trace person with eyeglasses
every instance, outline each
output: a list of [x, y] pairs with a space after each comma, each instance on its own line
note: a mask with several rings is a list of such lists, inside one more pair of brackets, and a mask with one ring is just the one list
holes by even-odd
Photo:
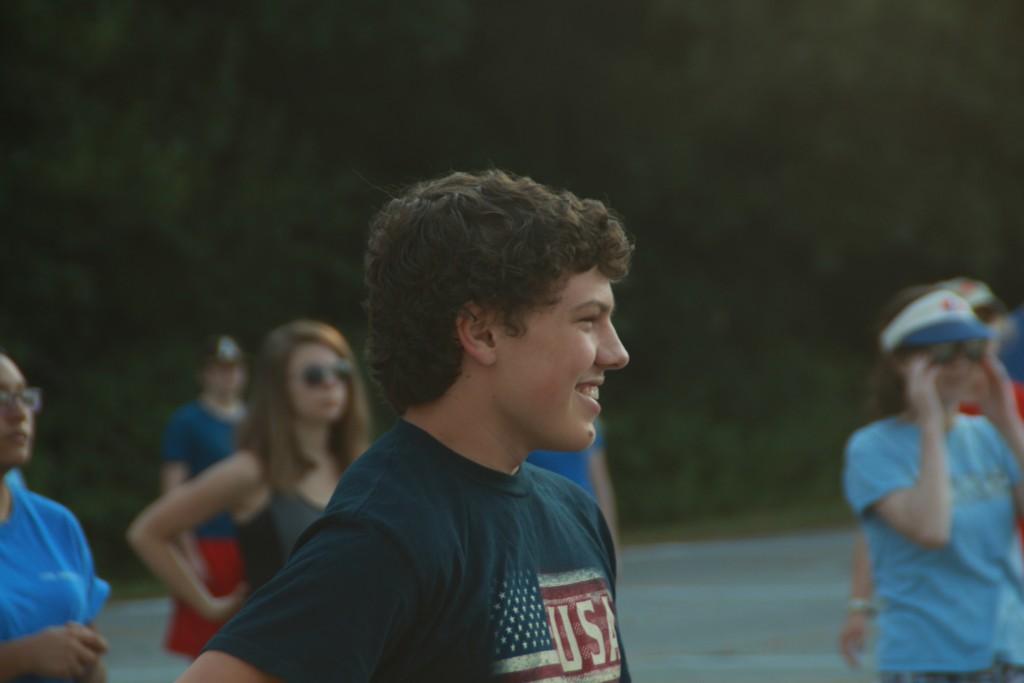
[[[193, 478], [235, 452], [235, 431], [244, 414], [243, 394], [247, 374], [244, 353], [235, 339], [227, 335], [215, 335], [206, 340], [200, 353], [198, 378], [201, 389], [199, 397], [176, 410], [170, 418], [162, 439], [160, 478], [161, 492], [167, 492]], [[235, 527], [229, 515], [224, 512], [183, 534], [180, 540], [180, 550], [202, 578], [212, 596], [230, 595], [244, 580], [244, 569]], [[208, 620], [186, 603], [175, 598], [165, 638], [165, 647], [171, 652], [194, 659], [223, 622]]]
[[[1024, 585], [1020, 579], [1015, 520], [1024, 506], [1021, 470], [1024, 465], [1024, 427], [1016, 405], [1012, 384], [990, 343], [994, 332], [976, 316], [965, 299], [939, 285], [905, 289], [885, 308], [878, 338], [880, 352], [873, 376], [873, 406], [876, 420], [852, 434], [845, 448], [844, 491], [866, 537], [875, 589], [878, 631], [876, 660], [882, 683], [1015, 683], [1024, 680]], [[976, 401], [983, 415], [973, 416], [958, 412], [966, 401]]]
[[10, 473], [30, 462], [35, 432], [35, 417], [42, 408], [42, 390], [27, 386], [23, 375], [10, 356], [0, 349], [0, 681], [43, 683], [69, 682], [104, 683], [107, 674], [102, 658], [109, 646], [92, 625], [110, 594], [109, 584], [96, 576], [90, 548], [78, 520], [65, 506], [9, 481]]
[[[866, 643], [869, 623], [875, 611], [873, 596], [874, 591], [867, 545], [863, 533], [858, 533], [855, 539], [851, 562], [851, 588], [846, 617], [842, 626], [839, 638], [839, 649], [850, 668], [858, 668], [860, 656]], [[937, 286], [954, 292], [968, 302], [976, 316], [993, 331], [993, 337], [988, 343], [990, 349], [999, 353], [1002, 360], [1002, 343], [1006, 333], [1007, 317], [1007, 308], [986, 283], [968, 277], [957, 277], [937, 283]], [[1019, 414], [1024, 418], [1024, 386], [1010, 376]], [[981, 415], [981, 409], [974, 401], [968, 401], [959, 406], [960, 412], [971, 415]], [[1024, 517], [1018, 517], [1018, 528], [1022, 542], [1022, 559], [1024, 559]], [[938, 351], [941, 360], [953, 347], [948, 344], [945, 351]]]
[[[238, 434], [238, 451], [186, 482], [170, 490], [139, 514], [127, 531], [128, 542], [151, 571], [167, 585], [173, 595], [210, 621], [223, 622], [239, 609], [250, 591], [258, 589], [281, 568], [302, 531], [322, 513], [342, 474], [367, 446], [370, 432], [370, 411], [365, 389], [348, 342], [337, 329], [320, 322], [300, 320], [278, 327], [268, 335], [255, 365], [250, 400]], [[182, 533], [227, 511], [237, 528], [246, 581], [228, 595], [213, 595], [175, 541]]]

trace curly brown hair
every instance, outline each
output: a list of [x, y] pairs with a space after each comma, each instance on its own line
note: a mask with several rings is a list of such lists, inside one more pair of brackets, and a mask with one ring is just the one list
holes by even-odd
[[580, 198], [568, 191], [551, 189], [526, 177], [518, 177], [496, 169], [475, 173], [458, 172], [417, 184], [386, 204], [371, 223], [365, 263], [369, 320], [368, 356], [372, 374], [399, 415], [411, 406], [433, 401], [443, 395], [458, 377], [463, 355], [455, 333], [455, 320], [470, 302], [493, 314], [513, 334], [522, 333], [525, 314], [554, 303], [569, 276], [595, 268], [616, 282], [627, 275], [634, 246], [619, 218], [600, 201]]

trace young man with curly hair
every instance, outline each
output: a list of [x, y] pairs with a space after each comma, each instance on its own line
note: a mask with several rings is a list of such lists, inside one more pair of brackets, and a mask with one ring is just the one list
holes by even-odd
[[458, 173], [416, 185], [386, 205], [372, 223], [366, 260], [370, 325], [369, 358], [373, 374], [401, 419], [348, 469], [324, 516], [304, 533], [285, 568], [250, 600], [179, 681], [447, 681], [630, 681], [615, 612], [615, 559], [611, 535], [593, 499], [563, 478], [523, 462], [533, 449], [580, 451], [592, 442], [600, 388], [608, 371], [625, 367], [629, 358], [612, 325], [613, 283], [627, 274], [633, 247], [618, 220], [603, 204], [498, 171]]

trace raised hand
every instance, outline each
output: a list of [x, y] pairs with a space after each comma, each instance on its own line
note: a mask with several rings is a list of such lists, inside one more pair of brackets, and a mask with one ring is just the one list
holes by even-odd
[[992, 353], [988, 353], [982, 358], [981, 365], [985, 380], [981, 388], [979, 399], [979, 405], [984, 415], [997, 427], [1002, 430], [1017, 424], [1020, 418], [1011, 380], [1005, 368], [999, 359]]

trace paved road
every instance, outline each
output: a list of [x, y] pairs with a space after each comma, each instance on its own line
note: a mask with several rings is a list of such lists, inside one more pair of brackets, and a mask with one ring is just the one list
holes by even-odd
[[[853, 533], [831, 532], [753, 540], [670, 544], [626, 548], [618, 599], [619, 618], [634, 680], [641, 683], [861, 683], [873, 680], [869, 673], [847, 671], [834, 646], [847, 593], [847, 565]], [[184, 669], [184, 663], [161, 652], [159, 644], [168, 609], [165, 599], [114, 603], [106, 609], [99, 624], [113, 645], [108, 661], [110, 683], [169, 683]]]

